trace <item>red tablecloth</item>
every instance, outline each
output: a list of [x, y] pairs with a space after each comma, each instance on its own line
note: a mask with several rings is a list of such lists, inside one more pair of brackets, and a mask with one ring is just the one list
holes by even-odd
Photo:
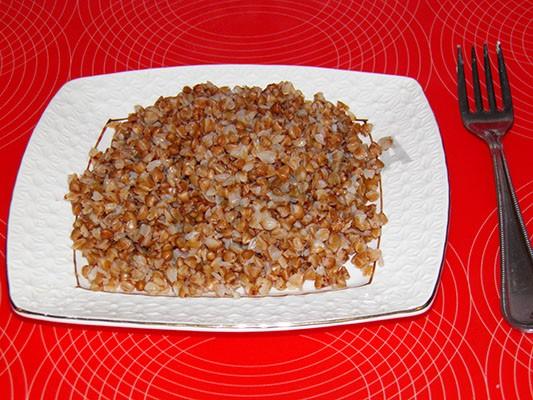
[[[533, 399], [533, 337], [513, 329], [503, 321], [499, 309], [499, 260], [496, 206], [490, 158], [486, 146], [463, 129], [457, 109], [455, 73], [455, 44], [467, 45], [502, 42], [510, 76], [516, 113], [515, 127], [505, 140], [510, 167], [529, 231], [533, 232], [532, 104], [533, 2], [525, 0], [459, 1], [454, 0], [389, 2], [373, 1], [211, 1], [53, 1], [41, 2], [0, 0], [0, 261], [0, 398], [112, 399], [135, 398], [362, 398]], [[435, 112], [445, 144], [451, 187], [451, 220], [445, 265], [434, 305], [429, 312], [418, 317], [340, 327], [278, 333], [230, 334], [151, 331], [75, 326], [34, 321], [16, 316], [9, 305], [5, 271], [6, 224], [12, 191], [21, 158], [31, 133], [49, 100], [63, 83], [75, 77], [145, 68], [205, 63], [243, 63], [308, 65], [406, 75], [419, 79]]]

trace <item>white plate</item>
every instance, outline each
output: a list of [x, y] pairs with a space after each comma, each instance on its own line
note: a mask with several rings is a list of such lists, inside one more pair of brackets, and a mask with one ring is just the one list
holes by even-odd
[[[11, 301], [19, 314], [32, 318], [83, 324], [216, 331], [254, 331], [294, 329], [352, 323], [420, 314], [431, 306], [442, 266], [448, 222], [449, 192], [444, 152], [435, 118], [419, 84], [411, 78], [340, 70], [292, 66], [208, 65], [144, 70], [76, 79], [65, 84], [49, 104], [34, 131], [24, 155], [17, 179], [9, 215], [7, 250], [8, 277]], [[329, 101], [343, 100], [357, 116], [369, 118], [374, 125], [373, 137], [392, 135], [397, 143], [385, 160], [387, 166], [383, 173], [384, 210], [390, 221], [383, 229], [381, 246], [386, 266], [377, 268], [372, 282], [365, 286], [311, 294], [256, 298], [176, 298], [94, 292], [75, 287], [70, 236], [73, 219], [69, 203], [62, 199], [67, 190], [67, 175], [85, 169], [89, 149], [93, 146], [101, 128], [109, 117], [122, 117], [133, 111], [133, 104], [151, 105], [160, 95], [175, 95], [182, 87], [208, 80], [218, 85], [265, 85], [288, 79], [308, 97], [321, 90]]]

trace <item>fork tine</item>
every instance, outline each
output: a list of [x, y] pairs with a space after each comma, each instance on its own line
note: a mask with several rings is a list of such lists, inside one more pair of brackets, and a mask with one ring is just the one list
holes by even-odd
[[473, 47], [472, 45], [471, 52], [472, 68], [473, 86], [475, 102], [476, 108], [478, 112], [483, 110], [482, 98], [481, 94], [479, 77], [478, 70], [477, 59], [474, 45]]
[[493, 84], [488, 49], [487, 43], [484, 43], [483, 48], [484, 60], [484, 64], [486, 80], [487, 96], [488, 96], [489, 108], [492, 112], [496, 111], [496, 102]]
[[461, 114], [468, 114], [469, 110], [467, 96], [466, 85], [464, 71], [464, 63], [462, 53], [462, 48], [458, 44], [457, 49], [458, 53], [457, 58], [457, 76], [458, 92], [459, 106]]
[[503, 52], [502, 52], [500, 43], [498, 40], [496, 47], [497, 54], [498, 60], [498, 66], [500, 82], [502, 94], [503, 106], [503, 111], [512, 111], [513, 109], [512, 100], [509, 83], [503, 56]]

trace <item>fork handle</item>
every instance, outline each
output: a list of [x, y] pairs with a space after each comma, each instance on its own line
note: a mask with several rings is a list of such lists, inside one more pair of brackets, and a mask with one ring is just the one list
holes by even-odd
[[501, 305], [504, 318], [513, 326], [527, 332], [533, 332], [533, 254], [511, 179], [500, 138], [497, 137], [489, 143], [494, 167], [498, 202], [501, 257]]

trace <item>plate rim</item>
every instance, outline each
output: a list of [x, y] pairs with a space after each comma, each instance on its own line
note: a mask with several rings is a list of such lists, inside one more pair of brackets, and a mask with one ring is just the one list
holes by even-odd
[[[410, 317], [422, 314], [428, 311], [434, 302], [441, 277], [444, 257], [440, 266], [437, 280], [429, 299], [422, 305], [406, 310], [402, 310], [365, 316], [328, 319], [318, 321], [283, 323], [266, 325], [258, 324], [246, 324], [242, 326], [238, 324], [213, 324], [178, 322], [151, 322], [120, 320], [101, 318], [92, 318], [63, 316], [29, 311], [15, 305], [9, 292], [9, 300], [16, 314], [29, 319], [86, 326], [95, 326], [129, 328], [191, 331], [208, 332], [239, 332], [243, 333], [299, 330], [347, 325], [368, 322]], [[446, 243], [443, 251], [446, 252]]]

